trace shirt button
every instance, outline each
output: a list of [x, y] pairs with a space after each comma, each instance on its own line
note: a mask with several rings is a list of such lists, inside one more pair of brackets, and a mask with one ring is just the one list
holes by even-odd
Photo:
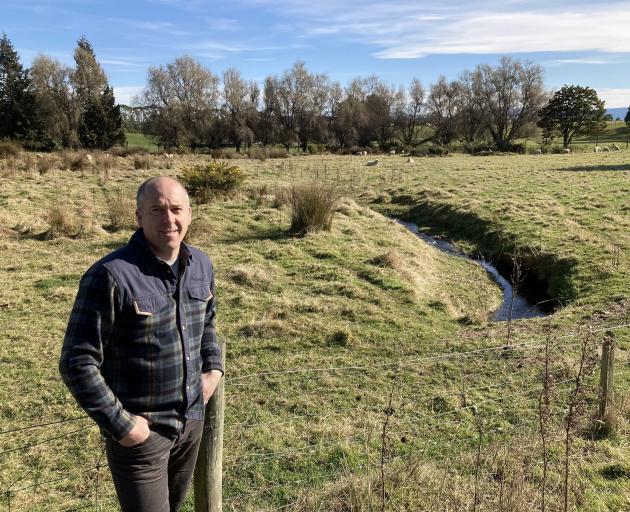
[[185, 325], [181, 327], [183, 328], [181, 329], [186, 330], [186, 326]]
[[186, 360], [189, 361], [190, 359], [190, 357], [188, 356], [186, 356]]
[[187, 390], [191, 389], [190, 388], [190, 386], [187, 386]]

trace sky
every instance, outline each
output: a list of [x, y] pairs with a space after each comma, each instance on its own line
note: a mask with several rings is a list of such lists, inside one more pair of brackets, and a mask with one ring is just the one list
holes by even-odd
[[190, 55], [219, 76], [227, 68], [237, 68], [246, 79], [262, 82], [267, 75], [280, 75], [300, 59], [311, 72], [323, 73], [344, 85], [354, 78], [375, 74], [390, 85], [406, 85], [417, 77], [427, 88], [442, 75], [450, 81], [479, 64], [496, 65], [503, 54], [543, 66], [545, 87], [554, 91], [566, 84], [588, 86], [596, 90], [608, 109], [630, 106], [630, 1], [606, 0], [479, 0], [475, 1], [429, 0], [378, 1], [366, 0], [229, 0], [0, 0], [0, 33], [6, 33], [26, 67], [40, 53], [72, 66], [72, 52], [81, 35], [90, 40], [120, 103], [128, 104], [145, 86], [148, 68], [164, 66], [182, 55]]

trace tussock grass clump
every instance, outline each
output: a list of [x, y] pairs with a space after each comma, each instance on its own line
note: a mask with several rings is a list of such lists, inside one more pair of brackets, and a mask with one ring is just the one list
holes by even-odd
[[136, 226], [135, 213], [135, 201], [126, 195], [119, 189], [108, 198], [107, 206], [108, 210], [108, 215], [110, 223], [109, 228], [115, 231], [122, 229], [132, 229]]
[[76, 235], [79, 223], [77, 218], [69, 205], [59, 202], [57, 202], [49, 206], [45, 216], [46, 220], [49, 225], [49, 229], [46, 236], [50, 239], [62, 236], [72, 236]]
[[63, 170], [69, 170], [74, 172], [86, 170], [90, 165], [84, 152], [66, 151], [62, 153], [60, 167]]
[[21, 147], [17, 144], [12, 142], [0, 142], [0, 159], [14, 158], [18, 157], [21, 151]]
[[150, 170], [152, 163], [152, 159], [147, 155], [135, 155], [133, 158], [133, 163], [134, 169], [139, 170]]
[[37, 171], [41, 174], [45, 174], [53, 168], [56, 162], [55, 158], [51, 156], [44, 156], [38, 159], [36, 163], [36, 167]]
[[243, 326], [240, 330], [243, 335], [247, 337], [263, 336], [267, 336], [276, 334], [280, 334], [287, 331], [287, 327], [283, 321], [279, 319], [269, 318], [264, 318], [266, 319], [252, 321]]
[[256, 159], [260, 161], [266, 161], [267, 159], [280, 158], [288, 158], [289, 154], [286, 148], [269, 147], [265, 147], [259, 146], [254, 145], [249, 148], [247, 154], [250, 159]]
[[235, 283], [252, 287], [264, 287], [270, 282], [270, 278], [268, 274], [264, 269], [255, 266], [241, 265], [237, 265], [230, 270], [230, 277]]
[[401, 256], [394, 250], [390, 250], [371, 259], [370, 263], [380, 267], [386, 267], [391, 268], [397, 270], [401, 270], [403, 266]]
[[218, 148], [211, 151], [211, 157], [215, 159], [230, 159], [239, 158], [241, 154], [238, 154], [234, 148]]
[[146, 149], [139, 147], [127, 147], [127, 148], [119, 146], [114, 146], [109, 150], [112, 155], [116, 156], [125, 157], [137, 155], [148, 155], [148, 151]]
[[330, 230], [335, 209], [339, 199], [339, 195], [334, 186], [316, 182], [291, 186], [288, 199], [291, 210], [291, 222], [290, 231], [297, 233], [305, 233], [323, 230]]
[[236, 191], [244, 181], [246, 177], [245, 173], [237, 166], [231, 165], [226, 162], [211, 161], [210, 163], [206, 164], [197, 165], [183, 170], [180, 176], [180, 180], [183, 184], [190, 195], [196, 199], [199, 203], [206, 203], [211, 201], [214, 197], [222, 195], [229, 195]]
[[286, 187], [276, 187], [273, 192], [273, 200], [271, 204], [272, 208], [279, 208], [286, 205], [290, 204], [290, 197], [291, 193], [290, 188]]
[[96, 165], [105, 176], [108, 176], [110, 171], [112, 171], [116, 166], [115, 158], [110, 154], [101, 154], [96, 157]]

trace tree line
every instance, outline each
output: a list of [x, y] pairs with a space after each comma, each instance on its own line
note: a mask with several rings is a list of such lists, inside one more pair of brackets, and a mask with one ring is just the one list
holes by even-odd
[[483, 64], [462, 73], [458, 79], [450, 81], [443, 77], [427, 88], [415, 77], [405, 86], [389, 85], [376, 75], [354, 78], [345, 87], [322, 73], [311, 73], [300, 60], [280, 75], [268, 75], [262, 83], [245, 79], [236, 68], [227, 69], [219, 76], [189, 56], [183, 56], [166, 65], [149, 68], [146, 86], [131, 106], [116, 105], [113, 92], [88, 40], [82, 36], [74, 51], [74, 69], [44, 55], [37, 56], [28, 70], [23, 68], [6, 34], [0, 41], [0, 137], [35, 143], [47, 148], [66, 147], [107, 148], [124, 142], [124, 129], [152, 135], [164, 147], [234, 146], [239, 151], [253, 144], [299, 146], [304, 152], [313, 144], [349, 151], [370, 146], [383, 150], [415, 147], [424, 143], [444, 148], [456, 143], [472, 149], [490, 147], [503, 151], [519, 150], [518, 139], [537, 136], [542, 128], [543, 143], [561, 139], [564, 146], [568, 146], [576, 134], [596, 132], [605, 128], [604, 105], [592, 88], [567, 85], [552, 95], [544, 88], [542, 67], [531, 62], [504, 57], [494, 66]]
[[80, 38], [74, 51], [74, 68], [62, 64], [57, 60], [44, 55], [36, 57], [30, 69], [24, 69], [18, 55], [5, 33], [0, 40], [0, 139], [9, 139], [23, 142], [26, 146], [38, 149], [51, 149], [63, 147], [77, 147], [106, 149], [116, 144], [123, 144], [125, 139], [120, 108], [116, 103], [113, 91], [89, 41], [84, 37]]

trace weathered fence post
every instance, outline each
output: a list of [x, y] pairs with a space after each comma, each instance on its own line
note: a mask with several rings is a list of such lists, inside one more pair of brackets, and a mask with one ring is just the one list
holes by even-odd
[[605, 425], [607, 432], [613, 427], [613, 394], [614, 372], [615, 347], [614, 340], [614, 334], [608, 330], [605, 334], [602, 346], [602, 351], [600, 377], [599, 402], [598, 419], [603, 427]]
[[[223, 441], [224, 411], [224, 379], [221, 379], [213, 395], [206, 406], [204, 431], [199, 450], [194, 475], [194, 486], [195, 512], [222, 512], [222, 463]], [[225, 366], [226, 345], [224, 340], [220, 341], [223, 362]]]

